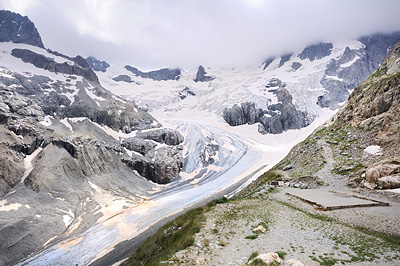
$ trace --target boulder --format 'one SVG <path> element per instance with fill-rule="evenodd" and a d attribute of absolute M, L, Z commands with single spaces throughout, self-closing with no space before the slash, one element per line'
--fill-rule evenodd
<path fill-rule="evenodd" d="M 400 188 L 400 175 L 388 175 L 390 176 L 385 176 L 381 178 L 379 178 L 377 183 L 379 188 L 386 189 L 393 189 Z"/>
<path fill-rule="evenodd" d="M 391 175 L 399 174 L 400 172 L 400 157 L 397 157 L 397 158 L 381 161 L 374 164 L 366 170 L 365 175 L 366 181 L 370 183 L 374 183 L 376 184 L 380 178 Z"/>
<path fill-rule="evenodd" d="M 256 257 L 248 262 L 248 265 L 260 265 L 258 264 L 257 264 L 257 260 L 260 260 L 268 265 L 268 266 L 272 265 L 276 265 L 282 263 L 282 261 L 277 253 L 271 252 L 267 252 L 269 253 L 261 254 L 260 254 Z"/>
<path fill-rule="evenodd" d="M 258 226 L 252 230 L 254 233 L 263 233 L 267 232 L 267 230 L 264 226 L 260 225 Z"/>
<path fill-rule="evenodd" d="M 287 261 L 287 264 L 293 266 L 305 266 L 303 263 L 296 259 L 291 259 Z"/>

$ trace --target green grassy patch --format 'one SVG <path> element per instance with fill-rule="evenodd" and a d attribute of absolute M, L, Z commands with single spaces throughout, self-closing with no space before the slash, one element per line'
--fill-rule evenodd
<path fill-rule="evenodd" d="M 168 260 L 173 254 L 194 244 L 194 234 L 199 232 L 205 220 L 204 214 L 205 210 L 204 208 L 195 208 L 197 209 L 190 210 L 162 227 L 152 236 L 147 239 L 133 254 L 127 261 L 122 264 L 123 266 L 152 265 L 159 265 L 161 261 Z"/>
<path fill-rule="evenodd" d="M 255 235 L 251 235 L 245 236 L 245 239 L 253 240 L 257 238 L 258 238 L 258 234 L 253 234 Z"/>

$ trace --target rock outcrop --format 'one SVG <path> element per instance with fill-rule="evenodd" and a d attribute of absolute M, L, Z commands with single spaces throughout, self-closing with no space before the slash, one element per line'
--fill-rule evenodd
<path fill-rule="evenodd" d="M 296 109 L 292 102 L 292 97 L 284 87 L 281 87 L 271 91 L 277 96 L 279 103 L 275 104 L 269 105 L 267 110 L 256 108 L 254 103 L 245 102 L 238 105 L 236 104 L 230 108 L 224 109 L 222 116 L 227 123 L 232 126 L 235 126 L 247 124 L 251 125 L 257 123 L 259 123 L 258 131 L 263 134 L 269 133 L 278 134 L 290 129 L 299 129 L 306 126 L 311 122 L 306 113 L 303 112 Z M 281 84 L 278 81 L 273 81 Z"/>
<path fill-rule="evenodd" d="M 179 93 L 179 98 L 182 100 L 189 96 L 195 96 L 196 94 L 187 87 L 186 87 L 181 91 Z"/>
<path fill-rule="evenodd" d="M 128 65 L 124 67 L 126 68 L 125 69 L 131 72 L 135 75 L 144 78 L 152 79 L 157 81 L 164 80 L 179 80 L 181 74 L 181 70 L 179 69 L 171 69 L 165 68 L 158 70 L 147 72 L 142 72 L 136 68 Z"/>
<path fill-rule="evenodd" d="M 118 75 L 117 77 L 112 78 L 113 80 L 118 82 L 123 81 L 121 82 L 131 83 L 133 82 L 130 76 L 124 74 L 120 74 L 122 75 Z"/>
<path fill-rule="evenodd" d="M 80 56 L 77 56 L 73 59 L 74 65 L 71 65 L 66 62 L 64 63 L 57 63 L 53 59 L 26 49 L 13 49 L 11 54 L 15 57 L 22 59 L 23 62 L 33 64 L 35 67 L 40 68 L 47 70 L 51 72 L 57 72 L 72 75 L 76 75 L 81 76 L 90 81 L 94 82 L 99 83 L 97 75 L 93 71 L 89 66 L 85 59 Z"/>
<path fill-rule="evenodd" d="M 281 55 L 281 59 L 278 67 L 282 67 L 283 66 L 285 62 L 289 61 L 293 54 L 294 53 L 288 53 L 290 54 L 286 54 L 282 56 Z"/>
<path fill-rule="evenodd" d="M 320 44 L 311 45 L 306 47 L 298 56 L 301 60 L 308 59 L 311 61 L 322 59 L 322 58 L 330 55 L 333 48 L 333 47 L 332 43 L 318 43 Z"/>
<path fill-rule="evenodd" d="M 302 65 L 300 62 L 293 62 L 291 67 L 293 67 L 291 68 L 295 71 L 299 69 Z"/>
<path fill-rule="evenodd" d="M 19 14 L 4 10 L 0 10 L 0 42 L 6 42 L 23 43 L 39 47 L 44 48 L 40 35 L 33 22 L 28 19 L 28 17 L 23 17 Z"/>
<path fill-rule="evenodd" d="M 105 61 L 101 61 L 92 56 L 90 56 L 86 58 L 86 61 L 91 68 L 95 71 L 97 71 L 106 72 L 107 68 L 111 66 L 106 62 Z"/>
<path fill-rule="evenodd" d="M 275 57 L 270 57 L 266 59 L 263 63 L 264 67 L 263 68 L 264 71 L 275 59 Z"/>
<path fill-rule="evenodd" d="M 391 34 L 377 34 L 367 37 L 360 38 L 359 41 L 364 44 L 364 48 L 353 50 L 347 47 L 342 55 L 337 59 L 332 59 L 327 66 L 324 77 L 321 82 L 322 86 L 328 91 L 324 95 L 320 96 L 317 103 L 322 107 L 337 108 L 339 103 L 345 102 L 353 89 L 359 85 L 365 79 L 376 70 L 387 55 L 388 51 L 400 40 L 400 32 L 396 32 Z"/>
<path fill-rule="evenodd" d="M 206 72 L 204 67 L 200 65 L 196 74 L 196 78 L 193 80 L 196 82 L 207 82 L 213 80 L 214 78 L 210 76 L 207 76 L 207 72 Z"/>
<path fill-rule="evenodd" d="M 184 138 L 178 131 L 170 129 L 156 129 L 154 130 L 138 132 L 135 137 L 124 139 L 121 144 L 125 148 L 129 151 L 133 151 L 133 154 L 125 154 L 123 160 L 126 165 L 137 172 L 142 176 L 157 183 L 164 184 L 171 182 L 179 174 L 180 170 L 183 166 L 183 153 L 182 155 L 183 146 L 178 145 L 183 142 Z"/>
<path fill-rule="evenodd" d="M 269 253 L 261 254 L 257 255 L 256 257 L 248 262 L 247 265 L 279 265 L 283 262 L 282 261 L 278 254 L 273 252 L 267 252 Z"/>

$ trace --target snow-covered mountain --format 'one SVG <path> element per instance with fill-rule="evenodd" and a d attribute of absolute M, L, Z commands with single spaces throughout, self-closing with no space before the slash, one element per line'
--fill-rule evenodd
<path fill-rule="evenodd" d="M 102 72 L 97 72 L 101 83 L 106 89 L 127 99 L 134 99 L 139 106 L 148 109 L 158 118 L 165 117 L 198 118 L 205 117 L 204 120 L 209 120 L 212 115 L 218 122 L 224 122 L 224 117 L 230 117 L 228 123 L 232 125 L 250 124 L 259 123 L 259 131 L 263 133 L 280 133 L 285 130 L 298 128 L 306 126 L 323 112 L 322 108 L 336 109 L 343 105 L 352 90 L 377 68 L 388 52 L 400 40 L 400 32 L 389 34 L 376 34 L 340 43 L 321 43 L 305 47 L 302 51 L 298 51 L 275 58 L 270 58 L 258 66 L 244 68 L 224 69 L 215 69 L 200 67 L 195 70 L 188 71 L 170 70 L 175 75 L 153 78 L 158 71 L 153 71 L 148 75 L 142 75 L 137 71 L 132 73 L 132 67 L 128 66 L 123 67 L 111 66 L 107 68 Z M 284 97 L 288 103 L 293 103 L 297 112 L 291 109 L 291 113 L 277 103 L 285 105 L 283 100 L 278 98 L 279 91 L 288 92 L 291 96 Z M 233 115 L 223 115 L 224 111 L 237 105 Z M 289 119 L 302 120 L 291 126 L 285 124 Z"/>
<path fill-rule="evenodd" d="M 237 187 L 272 166 L 285 156 L 292 146 L 303 139 L 334 112 L 325 107 L 336 108 L 343 103 L 353 88 L 374 70 L 390 48 L 399 39 L 399 34 L 380 34 L 340 44 L 323 43 L 307 47 L 303 50 L 267 60 L 258 66 L 230 69 L 215 69 L 200 67 L 196 70 L 164 69 L 145 72 L 131 66 L 117 67 L 93 58 L 71 57 L 45 48 L 33 23 L 26 17 L 7 11 L 0 11 L 0 163 L 0 265 L 13 265 L 19 262 L 29 265 L 85 265 L 115 251 L 114 247 L 124 241 L 130 241 L 164 218 Z"/>

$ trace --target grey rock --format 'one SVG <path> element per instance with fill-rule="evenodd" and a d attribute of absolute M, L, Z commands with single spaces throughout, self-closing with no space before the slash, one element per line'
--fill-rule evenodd
<path fill-rule="evenodd" d="M 80 56 L 75 57 L 74 60 L 75 65 L 70 65 L 67 63 L 58 63 L 54 61 L 54 59 L 43 56 L 45 55 L 38 54 L 29 50 L 25 49 L 12 49 L 12 56 L 22 59 L 26 63 L 31 63 L 36 67 L 44 69 L 53 72 L 58 72 L 66 74 L 76 75 L 81 76 L 87 79 L 87 80 L 99 83 L 97 75 L 93 71 L 89 66 L 84 58 Z"/>
<path fill-rule="evenodd" d="M 266 59 L 263 64 L 264 64 L 263 70 L 266 70 L 264 69 L 268 68 L 268 66 L 276 59 L 273 57 L 269 57 L 271 58 Z"/>
<path fill-rule="evenodd" d="M 293 169 L 293 166 L 292 165 L 288 165 L 286 166 L 281 170 L 286 171 Z"/>
<path fill-rule="evenodd" d="M 245 102 L 240 105 L 235 105 L 230 108 L 224 109 L 222 116 L 227 123 L 232 126 L 239 126 L 237 125 L 260 123 L 257 130 L 262 134 L 270 133 L 274 134 L 278 134 L 290 129 L 298 129 L 309 125 L 311 121 L 306 113 L 296 109 L 292 102 L 292 97 L 288 91 L 285 88 L 281 87 L 280 88 L 272 91 L 277 95 L 278 100 L 280 103 L 268 106 L 268 110 L 264 110 L 256 108 L 254 103 Z"/>
<path fill-rule="evenodd" d="M 181 74 L 181 70 L 179 69 L 171 69 L 165 68 L 158 70 L 147 72 L 142 72 L 136 68 L 128 65 L 124 67 L 126 69 L 134 74 L 139 77 L 151 79 L 159 81 L 162 80 L 179 80 Z"/>
<path fill-rule="evenodd" d="M 205 75 L 207 74 L 207 73 L 204 68 L 204 67 L 200 65 L 197 72 L 196 77 L 194 80 L 196 82 L 206 82 L 210 81 L 214 79 L 213 77 Z"/>
<path fill-rule="evenodd" d="M 4 10 L 0 10 L 0 42 L 6 42 L 23 43 L 39 47 L 44 48 L 40 35 L 33 22 L 27 17 L 23 17 L 19 14 Z"/>
<path fill-rule="evenodd" d="M 272 78 L 272 80 L 271 78 L 265 87 L 267 88 L 276 87 L 285 87 L 285 84 L 283 83 L 282 82 L 280 79 L 276 78 Z"/>
<path fill-rule="evenodd" d="M 127 83 L 131 83 L 133 82 L 130 76 L 122 74 L 116 77 L 112 78 L 113 80 L 118 82 L 122 81 Z"/>
<path fill-rule="evenodd" d="M 191 88 L 186 87 L 181 91 L 179 92 L 179 96 L 181 100 L 182 100 L 189 96 L 195 96 L 196 94 L 189 89 Z"/>
<path fill-rule="evenodd" d="M 123 161 L 127 166 L 136 171 L 142 176 L 154 182 L 161 184 L 166 184 L 171 182 L 174 178 L 178 176 L 180 170 L 183 166 L 183 162 L 182 149 L 180 146 L 173 146 L 171 147 L 163 147 L 159 148 L 151 154 L 147 154 L 146 156 L 142 156 L 135 154 L 129 159 L 123 158 Z"/>
<path fill-rule="evenodd" d="M 353 50 L 347 47 L 342 55 L 337 59 L 332 59 L 327 66 L 325 73 L 326 76 L 322 79 L 321 84 L 327 92 L 322 95 L 318 98 L 317 104 L 322 107 L 337 108 L 339 103 L 346 101 L 350 94 L 350 91 L 357 87 L 365 79 L 377 69 L 382 61 L 386 56 L 388 52 L 400 39 L 400 32 L 396 32 L 389 34 L 376 34 L 360 38 L 359 41 L 363 43 L 365 47 L 357 50 Z M 340 66 L 352 61 L 356 56 L 360 58 L 348 67 L 342 67 Z M 339 79 L 331 79 L 329 76 L 337 77 Z"/>
<path fill-rule="evenodd" d="M 144 156 L 152 150 L 158 145 L 153 142 L 148 140 L 141 139 L 143 138 L 131 137 L 133 138 L 127 138 L 122 141 L 121 145 L 129 150 L 137 152 L 143 155 Z"/>
<path fill-rule="evenodd" d="M 161 143 L 169 145 L 177 145 L 181 144 L 184 140 L 184 138 L 180 132 L 173 129 L 163 128 L 161 129 L 157 129 L 146 131 L 138 131 L 136 135 L 141 138 L 148 139 Z"/>
<path fill-rule="evenodd" d="M 318 43 L 320 44 L 311 45 L 306 47 L 298 56 L 301 60 L 303 60 L 307 58 L 311 61 L 317 60 L 330 55 L 333 48 L 333 47 L 332 43 Z"/>
<path fill-rule="evenodd" d="M 291 67 L 293 67 L 291 68 L 295 70 L 295 71 L 299 69 L 302 65 L 300 62 L 293 62 Z"/>
<path fill-rule="evenodd" d="M 291 57 L 293 54 L 294 53 L 288 53 L 290 54 L 286 54 L 282 56 L 281 55 L 281 59 L 278 67 L 282 67 L 283 66 L 285 62 L 289 61 Z"/>
<path fill-rule="evenodd" d="M 379 188 L 386 189 L 395 189 L 400 188 L 400 175 L 393 175 L 388 176 L 385 176 L 381 178 L 379 178 L 377 183 Z"/>
<path fill-rule="evenodd" d="M 111 66 L 106 62 L 105 61 L 101 61 L 92 56 L 90 56 L 86 58 L 86 60 L 90 67 L 95 71 L 97 71 L 106 72 L 107 68 Z"/>

